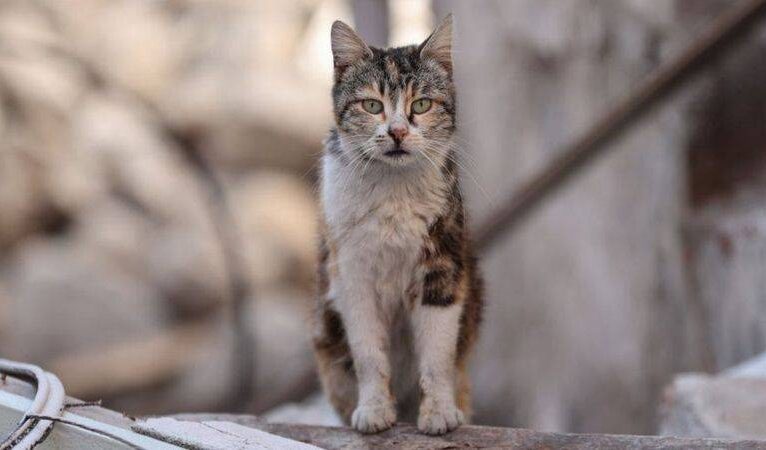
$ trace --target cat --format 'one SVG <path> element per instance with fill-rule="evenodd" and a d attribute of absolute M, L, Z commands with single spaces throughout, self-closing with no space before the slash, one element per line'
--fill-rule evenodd
<path fill-rule="evenodd" d="M 452 58 L 452 19 L 449 15 L 422 44 L 381 50 L 367 45 L 349 26 L 337 20 L 332 26 L 331 38 L 334 67 L 333 101 L 335 125 L 325 142 L 320 181 L 321 211 L 318 286 L 313 342 L 322 387 L 342 419 L 360 432 L 373 433 L 388 429 L 397 421 L 397 412 L 416 420 L 419 430 L 432 436 L 449 432 L 470 418 L 471 410 L 467 358 L 476 341 L 482 307 L 482 284 L 468 236 L 458 175 L 456 132 L 456 105 Z"/>

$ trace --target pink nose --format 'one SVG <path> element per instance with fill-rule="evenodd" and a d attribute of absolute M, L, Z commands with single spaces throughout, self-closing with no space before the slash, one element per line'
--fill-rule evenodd
<path fill-rule="evenodd" d="M 388 133 L 398 145 L 401 141 L 405 138 L 408 133 L 408 128 L 405 124 L 404 126 L 400 125 L 395 125 L 397 126 L 391 125 L 393 126 L 389 126 Z"/>

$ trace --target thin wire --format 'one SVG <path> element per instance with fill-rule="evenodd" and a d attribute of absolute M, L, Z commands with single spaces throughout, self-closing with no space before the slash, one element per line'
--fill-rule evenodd
<path fill-rule="evenodd" d="M 111 439 L 126 445 L 137 450 L 150 450 L 148 449 L 137 445 L 123 438 L 108 432 L 69 420 L 50 416 L 40 415 L 28 415 L 26 419 L 43 420 L 60 423 L 67 425 L 76 427 Z"/>

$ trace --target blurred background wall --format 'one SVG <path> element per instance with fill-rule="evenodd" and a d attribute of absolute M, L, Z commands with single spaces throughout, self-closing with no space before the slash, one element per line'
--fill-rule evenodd
<path fill-rule="evenodd" d="M 324 134 L 331 124 L 329 26 L 337 17 L 358 26 L 362 35 L 380 45 L 419 42 L 448 10 L 456 15 L 455 63 L 460 103 L 460 138 L 470 214 L 475 224 L 656 66 L 690 41 L 710 20 L 735 2 L 718 0 L 459 0 L 261 0 L 6 0 L 0 4 L 0 355 L 40 364 L 60 375 L 72 396 L 104 399 L 108 406 L 135 414 L 211 410 L 259 413 L 284 402 L 301 400 L 317 390 L 305 320 L 311 300 L 314 261 L 315 169 Z M 473 366 L 476 422 L 552 430 L 647 433 L 655 430 L 655 411 L 664 386 L 674 373 L 688 370 L 719 371 L 766 349 L 766 91 L 760 75 L 766 67 L 766 32 L 760 31 L 617 144 L 618 148 L 586 171 L 513 234 L 490 249 L 483 261 L 488 287 L 486 324 Z M 234 382 L 239 356 L 230 314 L 230 268 L 217 229 L 220 219 L 209 209 L 210 195 L 179 135 L 193 140 L 197 155 L 223 185 L 249 294 L 240 318 L 255 335 L 255 375 L 249 378 L 253 395 Z"/>

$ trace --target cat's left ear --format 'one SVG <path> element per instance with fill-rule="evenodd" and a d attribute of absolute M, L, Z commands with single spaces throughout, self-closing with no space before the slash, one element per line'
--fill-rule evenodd
<path fill-rule="evenodd" d="M 420 57 L 424 59 L 430 58 L 434 60 L 445 68 L 451 78 L 453 65 L 452 62 L 452 14 L 448 14 L 428 38 L 420 45 L 419 50 Z"/>
<path fill-rule="evenodd" d="M 370 48 L 364 42 L 360 36 L 350 27 L 344 23 L 338 20 L 332 24 L 331 33 L 331 43 L 334 65 L 336 74 L 336 78 L 340 78 L 340 76 L 347 67 L 362 59 L 368 58 L 372 58 L 373 54 Z"/>

